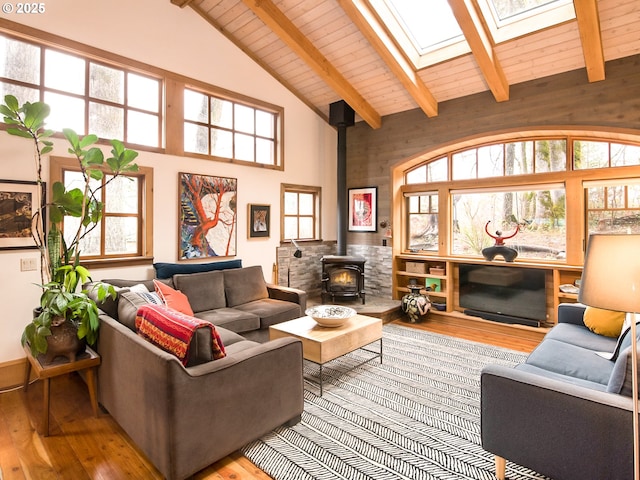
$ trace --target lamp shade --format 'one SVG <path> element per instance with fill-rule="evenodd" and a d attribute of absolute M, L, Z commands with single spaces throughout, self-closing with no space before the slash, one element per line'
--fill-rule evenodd
<path fill-rule="evenodd" d="M 578 299 L 583 304 L 598 308 L 624 312 L 640 312 L 640 234 L 591 234 L 588 243 Z"/>

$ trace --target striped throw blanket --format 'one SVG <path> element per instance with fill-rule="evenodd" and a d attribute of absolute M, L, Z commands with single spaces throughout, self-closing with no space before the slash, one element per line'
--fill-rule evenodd
<path fill-rule="evenodd" d="M 223 358 L 226 354 L 224 346 L 214 325 L 209 322 L 182 313 L 163 305 L 148 304 L 140 307 L 137 312 L 135 323 L 138 334 L 162 349 L 174 355 L 186 366 L 188 361 L 189 348 L 196 331 L 201 328 L 208 328 L 211 332 L 212 355 L 213 359 Z"/>

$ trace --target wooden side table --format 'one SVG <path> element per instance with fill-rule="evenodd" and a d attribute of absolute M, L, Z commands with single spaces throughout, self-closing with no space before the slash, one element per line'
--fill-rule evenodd
<path fill-rule="evenodd" d="M 44 395 L 43 402 L 43 423 L 44 437 L 49 435 L 50 386 L 50 379 L 64 374 L 86 370 L 86 376 L 87 384 L 94 415 L 98 418 L 97 386 L 95 376 L 95 369 L 102 362 L 99 354 L 87 346 L 85 352 L 77 357 L 76 362 L 69 362 L 67 358 L 61 357 L 56 357 L 52 363 L 43 365 L 40 360 L 45 356 L 33 357 L 29 346 L 25 344 L 24 349 L 26 353 L 28 361 L 26 367 L 24 386 L 25 393 L 28 388 L 31 371 L 33 369 L 37 380 L 43 380 Z"/>

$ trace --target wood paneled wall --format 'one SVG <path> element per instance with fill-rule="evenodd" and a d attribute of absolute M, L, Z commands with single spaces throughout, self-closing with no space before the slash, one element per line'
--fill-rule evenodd
<path fill-rule="evenodd" d="M 440 103 L 438 116 L 429 118 L 419 109 L 384 117 L 381 129 L 373 130 L 363 121 L 347 130 L 347 188 L 378 186 L 378 221 L 391 218 L 391 168 L 423 153 L 459 141 L 502 132 L 554 127 L 602 127 L 640 133 L 640 55 L 606 62 L 606 80 L 588 84 L 586 72 L 582 69 L 511 86 L 509 101 L 496 103 L 490 91 Z M 381 245 L 384 231 L 378 227 L 378 233 L 348 233 L 348 244 Z"/>

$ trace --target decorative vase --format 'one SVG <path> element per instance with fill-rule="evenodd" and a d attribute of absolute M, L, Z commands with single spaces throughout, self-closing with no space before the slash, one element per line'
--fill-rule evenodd
<path fill-rule="evenodd" d="M 77 355 L 83 353 L 86 347 L 86 339 L 79 339 L 77 334 L 78 332 L 77 327 L 65 319 L 61 319 L 61 321 L 53 321 L 50 329 L 52 333 L 46 338 L 48 347 L 45 356 L 44 363 L 49 364 L 53 361 L 55 357 L 60 356 L 67 357 L 70 362 L 74 362 Z"/>
<path fill-rule="evenodd" d="M 401 305 L 402 311 L 406 313 L 412 323 L 416 323 L 420 322 L 426 318 L 430 309 L 431 304 L 428 295 L 421 293 L 421 286 L 416 284 L 407 285 L 411 292 L 402 297 Z"/>

